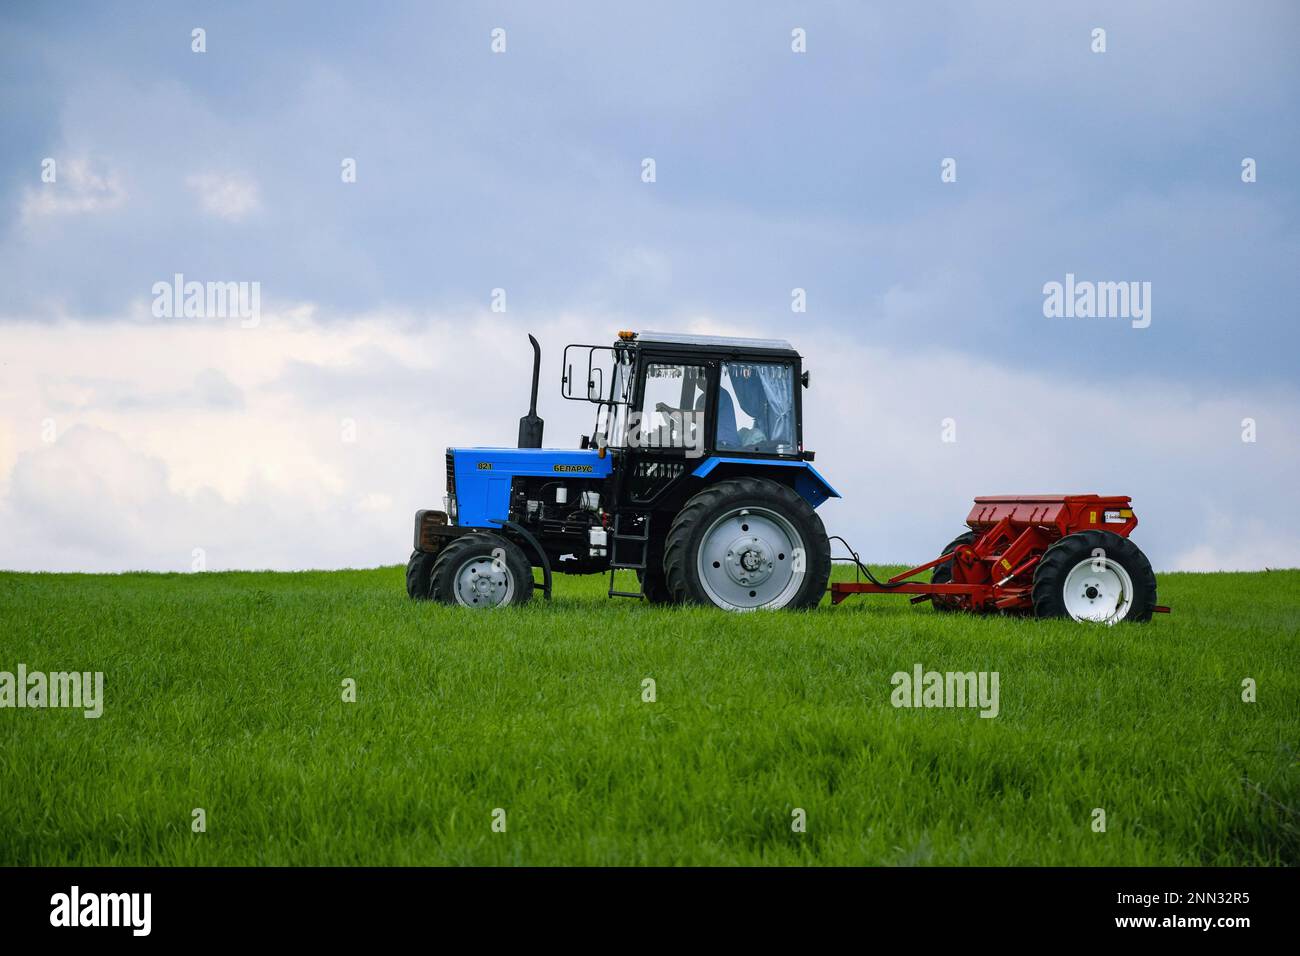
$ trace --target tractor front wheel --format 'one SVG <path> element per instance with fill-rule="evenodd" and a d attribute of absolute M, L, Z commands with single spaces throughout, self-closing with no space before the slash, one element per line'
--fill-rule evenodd
<path fill-rule="evenodd" d="M 533 591 L 532 567 L 522 549 L 509 540 L 491 533 L 475 532 L 456 537 L 438 553 L 431 572 L 430 597 L 443 603 L 473 608 L 487 609 L 524 604 L 531 599 Z"/>
<path fill-rule="evenodd" d="M 1133 542 L 1112 532 L 1090 530 L 1062 537 L 1045 551 L 1035 571 L 1032 591 L 1035 616 L 1041 617 L 1069 617 L 1077 621 L 1113 624 L 1123 620 L 1142 622 L 1149 621 L 1157 602 L 1156 580 L 1149 561 Z"/>
<path fill-rule="evenodd" d="M 675 517 L 667 537 L 664 564 L 668 590 L 676 603 L 700 603 L 734 611 L 816 607 L 826 591 L 831 565 L 829 541 L 819 516 L 803 498 L 786 486 L 762 477 L 724 480 L 693 496 Z"/>
<path fill-rule="evenodd" d="M 428 600 L 430 596 L 431 576 L 436 554 L 417 550 L 413 552 L 408 562 L 406 573 L 406 589 L 409 597 L 413 600 Z"/>

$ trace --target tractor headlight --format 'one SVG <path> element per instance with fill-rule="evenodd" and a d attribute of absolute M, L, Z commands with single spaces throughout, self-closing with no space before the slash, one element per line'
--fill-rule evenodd
<path fill-rule="evenodd" d="M 450 523 L 455 524 L 458 520 L 458 512 L 457 503 L 455 495 L 450 493 L 444 495 L 443 501 L 444 505 L 444 510 L 448 516 Z"/>

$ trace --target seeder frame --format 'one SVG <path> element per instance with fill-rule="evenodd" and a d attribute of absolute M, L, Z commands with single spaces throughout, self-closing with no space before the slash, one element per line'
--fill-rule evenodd
<path fill-rule="evenodd" d="M 1033 573 L 1048 548 L 1065 536 L 1087 530 L 1105 530 L 1127 538 L 1138 524 L 1129 496 L 1068 495 L 978 496 L 965 523 L 977 537 L 929 561 L 900 573 L 883 582 L 870 581 L 834 582 L 830 585 L 831 603 L 836 606 L 853 594 L 909 594 L 913 604 L 931 601 L 948 609 L 988 613 L 994 611 L 1033 612 Z M 918 582 L 910 578 L 951 562 L 950 583 Z M 1157 605 L 1154 611 L 1168 613 L 1168 607 Z"/>

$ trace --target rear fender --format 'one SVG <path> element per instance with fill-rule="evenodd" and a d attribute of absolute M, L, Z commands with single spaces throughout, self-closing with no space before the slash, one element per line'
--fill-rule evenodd
<path fill-rule="evenodd" d="M 716 480 L 723 477 L 747 476 L 766 477 L 788 484 L 815 509 L 830 498 L 842 497 L 809 462 L 785 459 L 772 459 L 743 457 L 710 456 L 692 472 L 693 476 L 707 480 Z"/>

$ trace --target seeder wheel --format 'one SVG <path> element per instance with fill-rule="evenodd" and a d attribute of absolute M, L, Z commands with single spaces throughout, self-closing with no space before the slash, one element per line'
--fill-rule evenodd
<path fill-rule="evenodd" d="M 936 611 L 944 613 L 966 609 L 970 599 L 956 595 L 936 595 L 931 598 L 932 605 Z M 931 584 L 948 584 L 952 582 L 952 559 L 932 569 Z M 950 542 L 939 554 L 948 554 L 960 546 L 973 544 L 980 535 L 974 531 L 968 531 Z"/>
<path fill-rule="evenodd" d="M 1036 568 L 1032 593 L 1035 615 L 1039 617 L 1069 617 L 1076 621 L 1113 624 L 1123 620 L 1142 622 L 1149 621 L 1157 602 L 1156 581 L 1149 561 L 1133 542 L 1112 532 L 1090 530 L 1065 536 L 1049 547 Z"/>

